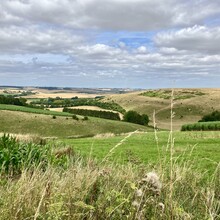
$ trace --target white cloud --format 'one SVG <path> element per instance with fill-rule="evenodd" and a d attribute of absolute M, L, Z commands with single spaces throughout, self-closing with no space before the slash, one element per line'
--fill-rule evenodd
<path fill-rule="evenodd" d="M 204 53 L 214 53 L 219 54 L 220 48 L 220 27 L 214 27 L 210 28 L 205 26 L 201 26 L 195 25 L 195 26 L 178 30 L 179 31 L 169 31 L 160 33 L 159 32 L 155 38 L 155 42 L 157 46 L 170 48 L 170 50 L 182 50 L 195 51 Z"/>
<path fill-rule="evenodd" d="M 147 52 L 147 48 L 145 46 L 141 46 L 137 48 L 137 52 L 140 53 L 146 53 Z"/>
<path fill-rule="evenodd" d="M 92 57 L 93 56 L 99 57 L 99 58 L 107 56 L 113 56 L 120 55 L 122 52 L 122 50 L 118 48 L 111 47 L 107 45 L 103 44 L 95 44 L 95 45 L 88 46 L 90 45 L 82 46 L 78 47 L 78 52 L 83 54 L 83 55 Z"/>

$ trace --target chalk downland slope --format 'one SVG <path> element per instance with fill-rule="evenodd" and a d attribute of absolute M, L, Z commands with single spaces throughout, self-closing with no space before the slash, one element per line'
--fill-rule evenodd
<path fill-rule="evenodd" d="M 174 108 L 175 113 L 174 124 L 174 129 L 179 130 L 183 124 L 197 122 L 202 116 L 211 112 L 215 110 L 220 110 L 220 89 L 175 89 L 174 94 L 174 98 L 176 97 Z M 152 125 L 152 118 L 154 110 L 156 111 L 156 118 L 158 128 L 170 129 L 170 102 L 169 97 L 171 93 L 171 90 L 165 89 L 161 89 L 156 92 L 155 96 L 146 96 L 150 94 L 145 95 L 141 95 L 144 91 L 137 92 L 124 94 L 106 96 L 105 101 L 109 101 L 113 100 L 127 110 L 134 110 L 140 113 L 144 113 L 149 115 Z M 166 94 L 165 98 L 162 98 L 160 94 Z M 153 90 L 148 90 L 145 92 L 152 91 Z"/>

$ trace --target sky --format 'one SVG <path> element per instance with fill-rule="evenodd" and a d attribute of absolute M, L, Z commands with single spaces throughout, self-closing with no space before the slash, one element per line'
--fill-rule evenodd
<path fill-rule="evenodd" d="M 220 82 L 220 0 L 0 0 L 0 85 L 35 86 L 44 86 L 110 88 L 165 88 L 172 87 L 190 88 L 198 87 L 219 88 Z"/>

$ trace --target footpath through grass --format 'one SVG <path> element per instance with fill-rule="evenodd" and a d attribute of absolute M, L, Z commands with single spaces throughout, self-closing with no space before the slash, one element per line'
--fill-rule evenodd
<path fill-rule="evenodd" d="M 208 171 L 213 172 L 220 161 L 220 132 L 175 132 L 174 135 L 175 139 L 174 154 L 174 159 L 183 160 L 189 159 L 194 161 L 195 166 Z M 146 163 L 144 164 L 150 163 L 153 165 L 159 163 L 159 158 L 157 146 L 155 139 L 155 134 L 152 132 L 148 132 L 143 134 L 134 134 L 113 151 L 111 155 L 110 159 L 116 161 L 120 163 L 125 163 L 130 162 L 135 164 Z M 116 137 L 102 138 L 69 139 L 63 139 L 62 142 L 73 147 L 74 150 L 85 156 L 90 156 L 99 160 L 100 161 L 107 155 L 109 151 L 121 141 L 125 137 L 121 136 L 114 136 Z M 161 158 L 169 157 L 170 152 L 166 150 L 169 136 L 169 132 L 164 131 L 157 133 L 158 139 L 158 144 Z"/>

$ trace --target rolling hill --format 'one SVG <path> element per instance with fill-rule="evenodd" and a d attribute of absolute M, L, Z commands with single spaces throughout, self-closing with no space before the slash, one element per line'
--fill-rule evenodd
<path fill-rule="evenodd" d="M 79 120 L 74 120 L 70 115 L 69 117 L 57 116 L 54 120 L 52 115 L 37 114 L 18 111 L 0 110 L 0 121 L 1 125 L 0 128 L 0 132 L 7 133 L 23 134 L 27 134 L 38 135 L 44 137 L 73 137 L 85 137 L 94 136 L 98 134 L 112 133 L 117 134 L 125 133 L 137 130 L 151 130 L 153 129 L 144 126 L 118 121 L 109 120 L 89 117 L 89 120 L 82 120 L 83 117 L 79 116 Z"/>
<path fill-rule="evenodd" d="M 179 130 L 183 124 L 197 122 L 202 116 L 215 110 L 220 110 L 220 89 L 174 89 L 174 98 L 176 98 L 174 106 L 175 117 L 174 118 L 174 129 Z M 105 101 L 113 101 L 117 103 L 127 110 L 134 110 L 140 113 L 148 114 L 150 118 L 152 124 L 153 113 L 155 109 L 156 115 L 156 121 L 159 128 L 170 129 L 170 101 L 169 97 L 172 91 L 168 89 L 161 89 L 159 90 L 147 90 L 145 95 L 143 91 L 136 92 L 124 94 L 110 95 L 106 96 Z"/>

